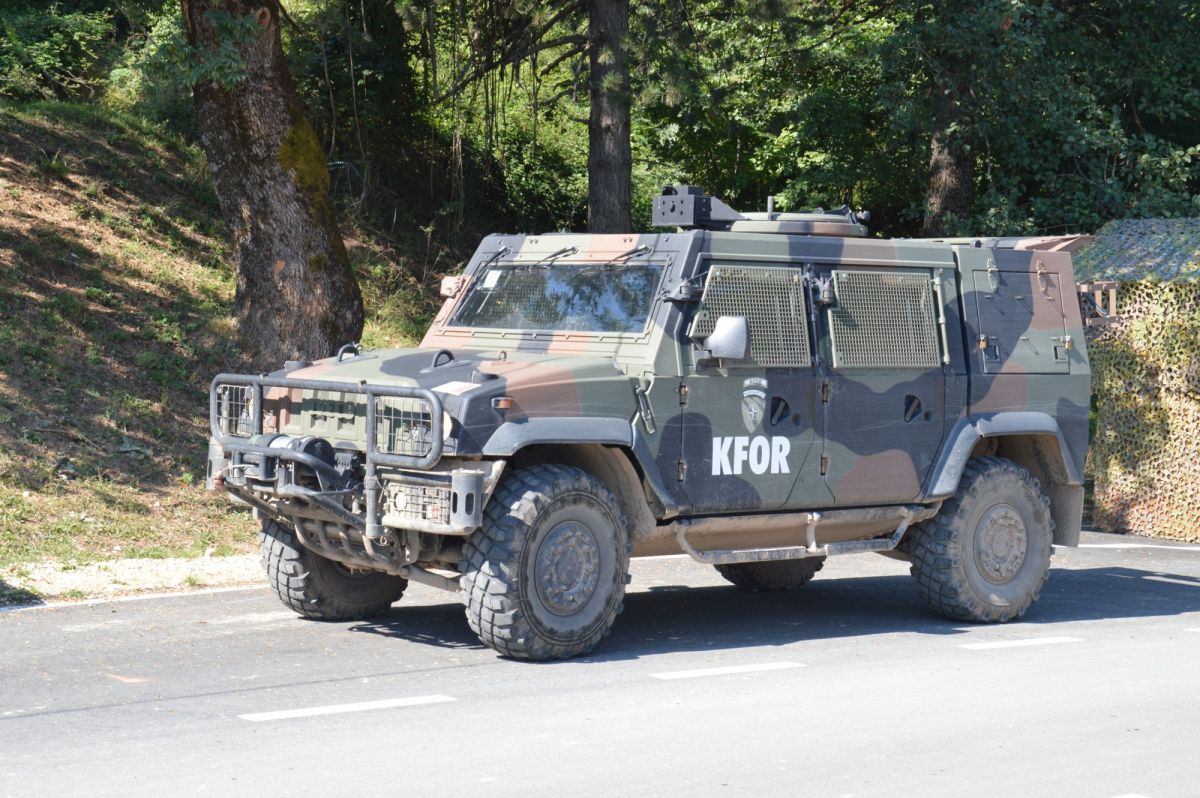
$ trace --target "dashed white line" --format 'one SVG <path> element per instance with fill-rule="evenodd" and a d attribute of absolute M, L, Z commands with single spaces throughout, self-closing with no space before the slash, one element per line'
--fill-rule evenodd
<path fill-rule="evenodd" d="M 455 698 L 443 695 L 429 695 L 412 697 L 313 707 L 238 715 L 241 719 L 253 722 L 262 722 L 307 717 L 322 716 L 403 707 L 453 702 Z"/>
<path fill-rule="evenodd" d="M 1187 552 L 1200 552 L 1200 546 L 1176 545 L 1164 545 L 1132 543 L 1118 543 L 1088 544 L 1080 543 L 1076 548 L 1109 549 L 1157 549 Z"/>
<path fill-rule="evenodd" d="M 664 680 L 673 680 L 758 672 L 790 669 L 804 667 L 801 663 L 782 661 L 776 662 L 697 669 L 649 674 L 653 678 Z"/>
<path fill-rule="evenodd" d="M 1142 579 L 1149 581 L 1187 586 L 1192 587 L 1200 587 L 1200 579 L 1190 578 L 1175 578 L 1163 575 L 1144 575 Z"/>
<path fill-rule="evenodd" d="M 1196 633 L 1200 633 L 1200 628 L 1188 628 L 1184 631 Z"/>
<path fill-rule="evenodd" d="M 247 625 L 272 624 L 283 621 L 295 621 L 298 617 L 296 613 L 291 611 L 275 611 L 271 612 L 249 613 L 231 616 L 205 622 L 211 625 L 218 625 L 241 624 Z"/>
<path fill-rule="evenodd" d="M 1082 642 L 1081 638 L 1067 637 L 1046 637 L 1042 638 L 1033 638 L 962 644 L 959 647 L 971 650 L 984 650 L 1023 647 L 1060 644 L 1078 642 Z"/>

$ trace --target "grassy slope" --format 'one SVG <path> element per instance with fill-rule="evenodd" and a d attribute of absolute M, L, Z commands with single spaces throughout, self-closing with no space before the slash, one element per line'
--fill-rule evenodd
<path fill-rule="evenodd" d="M 0 574 L 20 563 L 49 559 L 71 564 L 118 556 L 150 557 L 231 553 L 253 549 L 255 525 L 247 513 L 204 491 L 207 383 L 214 373 L 239 366 L 229 314 L 235 288 L 218 209 L 199 153 L 140 122 L 79 105 L 0 106 Z M 349 240 L 351 253 L 364 277 L 368 306 L 374 308 L 364 339 L 375 345 L 409 340 L 420 325 L 398 321 L 425 312 L 419 285 L 384 298 L 371 284 L 403 289 L 406 278 L 381 248 Z"/>

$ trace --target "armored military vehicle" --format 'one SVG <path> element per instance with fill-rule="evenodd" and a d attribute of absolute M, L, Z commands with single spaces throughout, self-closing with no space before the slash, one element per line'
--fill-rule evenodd
<path fill-rule="evenodd" d="M 1089 397 L 1089 369 L 1069 251 L 1074 239 L 888 240 L 868 237 L 863 214 L 839 211 L 739 213 L 695 187 L 679 186 L 656 198 L 654 221 L 666 231 L 643 235 L 491 235 L 483 241 L 462 275 L 443 281 L 444 305 L 416 350 L 361 351 L 349 344 L 333 358 L 288 364 L 268 376 L 220 374 L 211 386 L 210 483 L 254 508 L 260 521 L 263 563 L 278 597 L 301 616 L 351 620 L 385 612 L 413 580 L 458 593 L 478 638 L 504 655 L 528 659 L 564 658 L 588 652 L 607 634 L 622 606 L 631 557 L 683 552 L 748 590 L 785 590 L 809 582 L 829 556 L 873 551 L 910 560 L 917 588 L 940 614 L 959 620 L 996 623 L 1018 617 L 1035 601 L 1046 578 L 1053 545 L 1075 545 L 1080 530 Z"/>

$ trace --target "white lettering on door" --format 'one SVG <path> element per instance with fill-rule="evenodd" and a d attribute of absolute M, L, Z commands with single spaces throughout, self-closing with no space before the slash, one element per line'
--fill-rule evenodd
<path fill-rule="evenodd" d="M 725 437 L 716 435 L 713 439 L 712 458 L 712 476 L 741 475 L 746 467 L 754 474 L 786 474 L 790 472 L 787 458 L 790 452 L 790 440 L 782 436 L 757 436 L 753 437 L 741 436 Z"/>

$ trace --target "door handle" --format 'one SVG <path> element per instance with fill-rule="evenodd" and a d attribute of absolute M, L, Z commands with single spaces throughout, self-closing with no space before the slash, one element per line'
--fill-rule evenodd
<path fill-rule="evenodd" d="M 790 408 L 789 404 L 783 397 L 776 395 L 771 398 L 770 417 L 769 419 L 771 426 L 777 426 L 790 415 Z"/>

